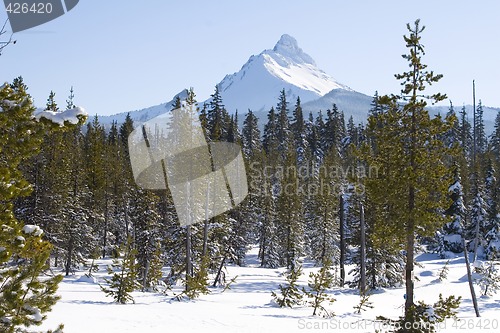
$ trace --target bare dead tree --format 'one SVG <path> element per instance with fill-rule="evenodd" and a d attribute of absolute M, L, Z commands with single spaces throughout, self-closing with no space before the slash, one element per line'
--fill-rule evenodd
<path fill-rule="evenodd" d="M 8 40 L 2 40 L 3 37 L 2 36 L 7 33 L 6 27 L 8 20 L 8 18 L 7 18 L 2 26 L 0 30 L 0 56 L 2 53 L 4 48 L 11 44 L 15 44 L 17 40 L 13 40 L 12 37 L 12 32 L 10 35 Z"/>

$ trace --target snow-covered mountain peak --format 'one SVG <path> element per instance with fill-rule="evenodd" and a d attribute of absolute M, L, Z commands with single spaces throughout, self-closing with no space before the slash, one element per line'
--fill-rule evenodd
<path fill-rule="evenodd" d="M 347 86 L 337 82 L 334 78 L 320 69 L 312 58 L 300 48 L 296 38 L 284 33 L 272 49 L 266 49 L 258 54 L 252 55 L 239 71 L 226 76 L 217 85 L 226 109 L 230 113 L 236 112 L 245 113 L 249 110 L 266 114 L 272 106 L 276 106 L 280 91 L 284 90 L 290 107 L 294 104 L 299 96 L 302 104 L 317 100 L 336 89 L 335 96 L 345 96 L 348 92 L 355 92 Z M 170 110 L 173 101 L 130 113 L 135 123 L 141 123 Z M 123 113 L 101 118 L 109 122 L 113 120 L 123 121 L 128 113 Z M 210 103 L 210 98 L 199 104 Z M 183 98 L 186 93 L 184 90 L 179 96 Z M 331 98 L 327 98 L 328 103 L 331 103 Z"/>
<path fill-rule="evenodd" d="M 276 103 L 280 90 L 284 89 L 290 101 L 295 101 L 299 95 L 303 103 L 316 99 L 335 89 L 352 90 L 345 85 L 339 83 L 332 77 L 317 67 L 314 60 L 300 48 L 295 38 L 289 35 L 283 34 L 273 49 L 267 49 L 257 55 L 251 56 L 238 72 L 227 76 L 218 84 L 226 109 L 230 112 L 237 110 L 244 112 L 249 109 L 254 111 L 267 110 Z"/>
<path fill-rule="evenodd" d="M 272 51 L 278 55 L 293 61 L 295 63 L 301 63 L 310 64 L 316 66 L 316 64 L 313 59 L 300 48 L 296 39 L 288 34 L 283 34 L 278 42 L 277 42 Z M 272 52 L 268 51 L 266 53 L 270 54 Z"/>

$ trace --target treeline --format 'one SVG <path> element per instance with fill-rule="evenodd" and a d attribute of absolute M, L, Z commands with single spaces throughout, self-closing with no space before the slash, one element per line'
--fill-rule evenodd
<path fill-rule="evenodd" d="M 207 221 L 206 225 L 194 225 L 191 231 L 192 275 L 200 268 L 203 256 L 208 256 L 209 270 L 215 272 L 228 263 L 245 265 L 245 253 L 252 244 L 259 244 L 259 260 L 262 267 L 293 266 L 306 257 L 320 264 L 328 258 L 341 267 L 339 273 L 343 284 L 345 275 L 343 264 L 350 263 L 360 264 L 360 208 L 365 206 L 367 283 L 372 288 L 393 286 L 403 282 L 404 248 L 396 246 L 392 249 L 380 236 L 385 227 L 378 211 L 384 211 L 383 203 L 375 201 L 375 191 L 390 193 L 390 178 L 374 187 L 369 182 L 383 177 L 383 167 L 367 163 L 366 157 L 373 153 L 373 143 L 376 137 L 378 145 L 394 145 L 394 133 L 387 131 L 387 125 L 373 124 L 390 114 L 388 106 L 380 103 L 380 96 L 374 95 L 368 128 L 354 123 L 352 117 L 345 121 L 343 112 L 334 105 L 325 112 L 303 114 L 299 97 L 291 106 L 284 91 L 280 92 L 276 107 L 269 110 L 263 133 L 259 129 L 259 119 L 250 111 L 245 115 L 241 131 L 238 125 L 238 114 L 228 114 L 217 87 L 209 103 L 198 110 L 208 141 L 227 141 L 241 144 L 247 167 L 249 195 L 239 207 Z M 154 283 L 147 276 L 152 261 L 159 260 L 171 269 L 169 278 L 172 282 L 184 276 L 186 261 L 186 229 L 179 226 L 170 192 L 145 190 L 136 186 L 131 172 L 127 140 L 135 125 L 128 115 L 123 124 L 113 123 L 107 130 L 97 116 L 84 125 L 78 126 L 69 131 L 45 134 L 40 153 L 22 165 L 23 174 L 33 186 L 32 195 L 16 201 L 16 217 L 43 228 L 45 237 L 54 245 L 51 255 L 51 266 L 63 268 L 68 275 L 88 258 L 119 256 L 130 237 L 137 252 L 139 267 L 139 281 Z M 462 253 L 461 237 L 464 231 L 471 243 L 471 249 L 483 257 L 491 256 L 498 241 L 498 165 L 500 161 L 500 115 L 497 119 L 494 132 L 488 137 L 483 129 L 482 106 L 480 102 L 476 111 L 476 126 L 470 124 L 464 109 L 457 115 L 452 105 L 444 118 L 451 124 L 440 140 L 450 149 L 450 156 L 437 156 L 447 170 L 449 184 L 453 190 L 446 204 L 440 208 L 442 213 L 457 214 L 454 221 L 445 222 L 436 235 L 422 235 L 416 239 L 417 243 L 428 245 L 445 256 L 447 251 Z M 52 92 L 45 109 L 59 112 Z M 476 130 L 476 157 L 473 152 L 474 126 Z M 73 108 L 72 91 L 65 108 Z M 191 88 L 188 99 L 196 100 Z M 181 107 L 180 98 L 171 108 Z M 402 158 L 396 155 L 392 159 L 395 163 Z M 360 281 L 349 281 L 353 287 Z"/>

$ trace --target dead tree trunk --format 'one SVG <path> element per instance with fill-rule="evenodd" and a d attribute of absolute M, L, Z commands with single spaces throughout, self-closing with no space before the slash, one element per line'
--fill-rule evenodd
<path fill-rule="evenodd" d="M 364 207 L 362 203 L 360 206 L 360 264 L 360 294 L 364 294 L 366 290 L 366 236 L 364 212 Z"/>
<path fill-rule="evenodd" d="M 187 282 L 188 280 L 191 276 L 192 271 L 191 252 L 191 226 L 187 224 L 186 229 L 186 291 L 190 290 L 189 289 L 189 285 Z"/>
<path fill-rule="evenodd" d="M 344 265 L 345 259 L 345 250 L 346 245 L 345 236 L 345 220 L 344 201 L 344 197 L 342 193 L 340 196 L 340 210 L 339 208 L 340 222 L 339 230 L 340 238 L 340 286 L 343 287 L 345 282 L 345 269 Z"/>
<path fill-rule="evenodd" d="M 480 317 L 480 315 L 478 307 L 477 300 L 473 283 L 468 254 L 467 245 L 465 239 L 463 239 L 464 255 L 467 271 L 468 280 L 471 294 L 472 300 L 476 315 L 476 317 Z"/>

